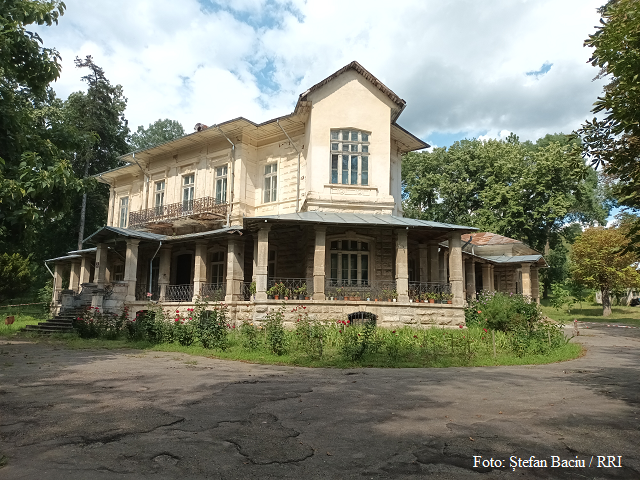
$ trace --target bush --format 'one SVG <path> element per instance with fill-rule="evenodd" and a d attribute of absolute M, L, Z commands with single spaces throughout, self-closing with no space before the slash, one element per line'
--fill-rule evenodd
<path fill-rule="evenodd" d="M 198 336 L 204 348 L 210 349 L 217 348 L 224 351 L 228 346 L 228 336 L 229 326 L 227 318 L 227 309 L 223 305 L 210 310 L 202 310 L 197 313 L 196 318 L 196 327 Z"/>
<path fill-rule="evenodd" d="M 10 255 L 7 253 L 0 254 L 0 300 L 12 298 L 25 292 L 30 286 L 32 279 L 31 267 L 29 257 L 25 258 L 17 253 Z"/>
<path fill-rule="evenodd" d="M 287 307 L 283 306 L 277 310 L 269 312 L 265 317 L 264 324 L 266 335 L 266 343 L 271 352 L 277 355 L 284 355 L 287 351 L 287 336 L 283 325 L 284 319 L 284 309 Z"/>
<path fill-rule="evenodd" d="M 258 328 L 251 322 L 244 321 L 240 328 L 240 334 L 242 341 L 242 346 L 246 349 L 250 351 L 254 351 L 258 349 L 260 345 L 260 336 Z"/>
<path fill-rule="evenodd" d="M 298 306 L 292 312 L 298 312 L 298 317 L 296 320 L 296 340 L 301 351 L 308 356 L 318 358 L 322 357 L 324 348 L 324 343 L 327 333 L 327 328 L 325 324 L 315 319 L 310 318 L 305 306 Z"/>
<path fill-rule="evenodd" d="M 344 328 L 344 333 L 341 338 L 340 352 L 343 357 L 352 361 L 358 361 L 368 352 L 378 348 L 379 344 L 376 337 L 376 324 L 371 321 L 367 322 L 363 327 L 354 326 L 349 324 L 349 321 L 342 321 Z"/>

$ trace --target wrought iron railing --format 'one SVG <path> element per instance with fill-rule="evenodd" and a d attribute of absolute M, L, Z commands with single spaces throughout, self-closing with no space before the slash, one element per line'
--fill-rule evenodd
<path fill-rule="evenodd" d="M 185 217 L 196 217 L 200 219 L 217 219 L 226 217 L 228 203 L 217 203 L 215 197 L 204 197 L 202 198 L 154 207 L 136 212 L 130 212 L 129 217 L 129 226 L 134 227 L 154 222 L 175 220 Z"/>
<path fill-rule="evenodd" d="M 140 301 L 143 300 L 149 300 L 158 301 L 160 294 L 160 285 L 156 284 L 151 287 L 152 291 L 150 292 L 147 284 L 140 283 L 136 283 L 135 296 L 136 300 Z"/>
<path fill-rule="evenodd" d="M 193 300 L 194 286 L 191 284 L 187 284 L 185 285 L 170 285 L 166 286 L 165 301 L 172 302 L 190 302 Z"/>
<path fill-rule="evenodd" d="M 252 282 L 242 282 L 241 287 L 241 296 L 245 302 L 251 300 L 253 295 L 252 290 L 255 290 L 255 284 Z M 253 283 L 253 287 L 252 289 L 252 285 Z"/>
<path fill-rule="evenodd" d="M 210 283 L 201 285 L 200 295 L 202 299 L 209 301 L 222 301 L 225 299 L 226 291 L 226 282 L 220 283 Z"/>
<path fill-rule="evenodd" d="M 328 279 L 325 283 L 325 296 L 327 299 L 368 300 L 390 301 L 397 298 L 396 282 L 390 281 L 368 281 L 352 282 L 333 279 Z"/>
<path fill-rule="evenodd" d="M 432 282 L 409 282 L 409 288 L 408 290 L 409 298 L 415 301 L 427 301 L 433 299 L 435 303 L 446 303 L 452 299 L 451 292 L 451 285 L 446 283 Z"/>
<path fill-rule="evenodd" d="M 283 297 L 296 298 L 296 299 L 310 297 L 313 292 L 313 279 L 301 278 L 269 278 L 267 284 L 267 294 L 271 297 L 277 295 L 282 299 Z"/>

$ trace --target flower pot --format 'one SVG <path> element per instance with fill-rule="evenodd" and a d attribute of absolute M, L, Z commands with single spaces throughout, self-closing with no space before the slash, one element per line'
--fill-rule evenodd
<path fill-rule="evenodd" d="M 435 299 L 429 299 L 429 303 L 434 304 L 435 303 Z"/>
<path fill-rule="evenodd" d="M 397 302 L 396 301 L 395 297 L 394 299 L 392 299 L 393 302 Z"/>
<path fill-rule="evenodd" d="M 279 295 L 274 295 L 274 299 L 277 300 L 279 299 Z"/>
<path fill-rule="evenodd" d="M 311 298 L 309 296 L 305 296 L 304 299 L 304 300 L 308 300 Z"/>
<path fill-rule="evenodd" d="M 5 325 L 10 325 L 14 323 L 15 317 L 13 316 L 7 316 L 5 320 Z"/>
<path fill-rule="evenodd" d="M 448 300 L 447 303 L 448 304 L 452 304 L 452 300 Z"/>
<path fill-rule="evenodd" d="M 286 296 L 285 295 L 284 300 L 289 300 L 289 298 L 290 297 Z"/>

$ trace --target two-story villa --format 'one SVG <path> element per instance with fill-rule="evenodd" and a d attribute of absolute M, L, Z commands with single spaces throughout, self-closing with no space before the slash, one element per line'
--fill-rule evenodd
<path fill-rule="evenodd" d="M 401 198 L 401 158 L 404 153 L 429 146 L 396 123 L 406 103 L 359 64 L 354 61 L 301 94 L 292 114 L 257 124 L 241 117 L 210 127 L 198 124 L 197 132 L 149 149 L 122 156 L 127 165 L 100 174 L 97 178 L 111 187 L 107 225 L 84 240 L 89 248 L 52 260 L 56 266 L 55 287 L 60 291 L 65 264 L 69 270 L 69 288 L 77 293 L 81 286 L 92 293 L 94 304 L 113 309 L 128 305 L 132 312 L 143 310 L 150 299 L 177 308 L 189 308 L 197 298 L 225 299 L 232 320 L 257 319 L 283 302 L 274 295 L 301 298 L 319 318 L 338 319 L 358 310 L 376 313 L 380 324 L 412 323 L 454 325 L 464 324 L 463 301 L 480 288 L 522 292 L 538 298 L 537 268 L 545 263 L 540 255 L 532 251 L 508 260 L 475 252 L 473 241 L 460 236 L 474 234 L 474 228 L 403 218 Z"/>

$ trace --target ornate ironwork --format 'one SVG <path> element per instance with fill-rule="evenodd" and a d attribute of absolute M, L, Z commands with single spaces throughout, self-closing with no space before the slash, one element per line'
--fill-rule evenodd
<path fill-rule="evenodd" d="M 241 287 L 241 295 L 244 301 L 250 301 L 252 298 L 253 293 L 251 292 L 252 288 L 251 286 L 254 282 L 242 282 Z M 255 283 L 254 285 L 254 290 L 255 288 Z"/>
<path fill-rule="evenodd" d="M 170 285 L 166 286 L 165 301 L 172 302 L 191 302 L 193 299 L 194 286 L 191 284 L 187 284 L 185 285 Z"/>
<path fill-rule="evenodd" d="M 200 296 L 205 300 L 210 301 L 222 301 L 225 299 L 226 291 L 226 281 L 221 283 L 217 283 L 201 284 Z"/>
<path fill-rule="evenodd" d="M 451 285 L 437 282 L 409 282 L 409 298 L 415 301 L 429 301 L 429 299 L 433 299 L 437 303 L 447 303 L 447 301 L 451 300 Z"/>
<path fill-rule="evenodd" d="M 281 300 L 285 296 L 290 298 L 309 297 L 313 294 L 313 279 L 301 278 L 269 278 L 267 284 L 268 293 L 270 289 L 277 290 Z"/>
<path fill-rule="evenodd" d="M 160 294 L 160 286 L 156 284 L 152 286 L 152 292 L 149 292 L 147 284 L 136 283 L 136 287 L 135 296 L 137 301 L 144 300 L 149 300 L 158 301 Z"/>
<path fill-rule="evenodd" d="M 224 218 L 227 213 L 228 203 L 218 203 L 214 197 L 203 197 L 197 199 L 159 206 L 136 212 L 130 212 L 129 217 L 129 226 L 134 227 L 156 222 L 169 221 L 187 217 L 194 217 L 200 219 L 215 219 Z"/>
<path fill-rule="evenodd" d="M 376 300 L 384 301 L 391 300 L 397 297 L 396 287 L 396 283 L 392 281 L 380 281 L 353 283 L 352 282 L 330 279 L 325 282 L 325 298 L 365 300 L 368 299 L 372 301 Z"/>

